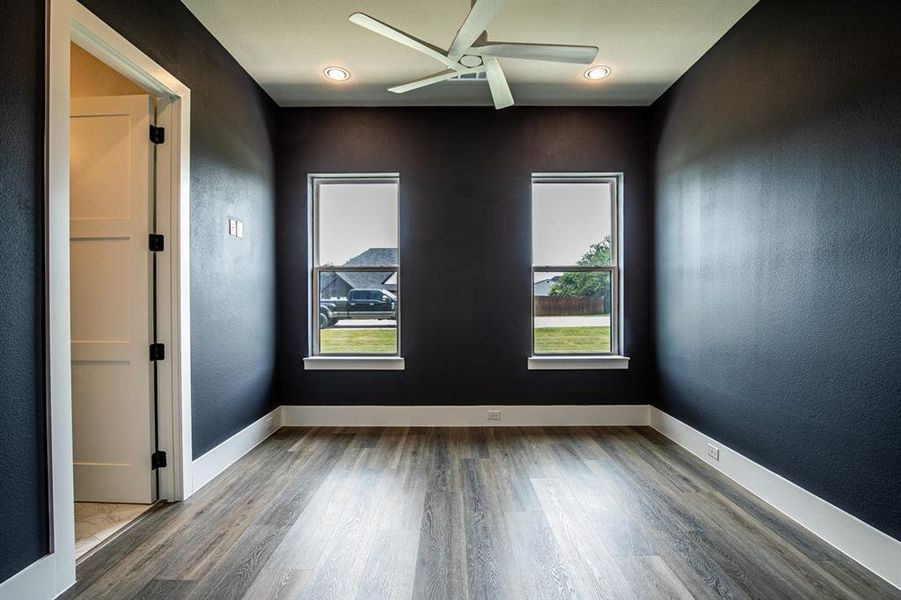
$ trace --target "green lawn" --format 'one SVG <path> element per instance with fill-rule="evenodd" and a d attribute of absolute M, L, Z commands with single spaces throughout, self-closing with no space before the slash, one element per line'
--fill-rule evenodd
<path fill-rule="evenodd" d="M 601 327 L 544 327 L 536 328 L 534 336 L 535 352 L 539 354 L 576 353 L 603 353 L 610 352 L 610 326 Z"/>
<path fill-rule="evenodd" d="M 359 353 L 364 354 L 395 354 L 397 350 L 397 329 L 391 328 L 358 329 L 354 328 L 331 328 L 320 331 L 320 352 L 324 354 L 330 353 L 341 354 Z"/>
<path fill-rule="evenodd" d="M 610 351 L 610 327 L 548 327 L 535 329 L 535 352 L 542 354 L 567 353 L 602 353 Z M 397 340 L 395 328 L 377 328 L 367 329 L 345 328 L 331 328 L 320 331 L 320 351 L 324 354 L 350 354 L 354 353 L 373 354 L 396 354 Z"/>

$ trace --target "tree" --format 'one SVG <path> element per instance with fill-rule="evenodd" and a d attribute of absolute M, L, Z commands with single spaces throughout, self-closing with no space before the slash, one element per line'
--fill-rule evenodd
<path fill-rule="evenodd" d="M 581 266 L 609 266 L 611 263 L 611 240 L 610 235 L 606 235 L 601 241 L 591 245 L 589 249 L 577 263 Z"/>
<path fill-rule="evenodd" d="M 608 272 L 570 272 L 560 275 L 549 291 L 549 296 L 568 297 L 581 297 L 588 296 L 603 297 L 605 301 L 605 306 L 609 306 L 610 282 Z M 581 266 L 606 266 L 611 264 L 611 239 L 609 235 L 604 237 L 601 241 L 591 245 L 589 249 L 577 263 Z"/>

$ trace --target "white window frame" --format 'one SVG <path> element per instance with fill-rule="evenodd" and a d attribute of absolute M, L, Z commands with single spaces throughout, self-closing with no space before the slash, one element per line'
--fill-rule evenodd
<path fill-rule="evenodd" d="M 623 269 L 622 220 L 623 173 L 532 173 L 531 184 L 580 183 L 609 184 L 611 189 L 611 266 L 557 265 L 535 265 L 533 246 L 529 283 L 531 302 L 530 336 L 531 344 L 528 366 L 529 370 L 586 369 L 627 369 L 629 358 L 623 355 L 622 309 L 623 305 L 622 282 Z M 609 272 L 611 284 L 611 348 L 609 352 L 599 353 L 541 354 L 535 353 L 535 274 L 543 272 Z"/>
<path fill-rule="evenodd" d="M 398 192 L 396 217 L 399 231 L 400 201 L 400 173 L 341 173 L 337 174 L 308 174 L 308 249 L 309 263 L 308 267 L 309 281 L 308 306 L 309 324 L 308 331 L 309 341 L 308 356 L 304 358 L 304 369 L 311 370 L 401 370 L 405 367 L 401 352 L 401 278 L 400 269 L 401 259 L 400 236 L 398 232 L 398 264 L 394 266 L 357 267 L 341 266 L 324 266 L 320 264 L 320 242 L 319 221 L 320 191 L 322 185 L 351 184 L 357 185 L 394 183 Z M 321 354 L 319 346 L 320 331 L 319 318 L 319 294 L 320 274 L 328 272 L 381 272 L 392 271 L 396 277 L 398 293 L 397 320 L 397 345 L 395 354 L 368 354 L 364 353 L 344 354 Z"/>

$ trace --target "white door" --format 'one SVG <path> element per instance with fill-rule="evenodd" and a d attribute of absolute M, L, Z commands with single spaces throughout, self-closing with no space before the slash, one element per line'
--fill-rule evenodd
<path fill-rule="evenodd" d="M 154 442 L 153 371 L 149 356 L 151 337 L 151 255 L 148 249 L 148 235 L 151 231 L 151 154 L 149 136 L 151 105 L 149 96 L 72 98 L 70 125 L 70 200 L 72 387 L 75 500 L 86 501 L 151 503 L 155 499 L 155 477 L 150 465 Z"/>

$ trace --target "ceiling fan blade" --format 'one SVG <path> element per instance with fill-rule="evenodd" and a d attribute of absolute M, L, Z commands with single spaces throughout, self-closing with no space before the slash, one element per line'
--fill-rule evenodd
<path fill-rule="evenodd" d="M 493 101 L 496 109 L 500 109 L 508 107 L 514 104 L 514 100 L 505 76 L 497 59 L 493 57 L 488 57 L 485 61 L 486 72 Z"/>
<path fill-rule="evenodd" d="M 459 60 L 486 29 L 489 24 L 504 5 L 505 0 L 476 0 L 464 22 L 458 31 L 448 51 L 448 57 L 455 62 Z"/>
<path fill-rule="evenodd" d="M 418 51 L 437 60 L 450 68 L 458 70 L 464 68 L 455 60 L 451 60 L 437 48 L 433 46 L 362 13 L 357 12 L 349 16 L 349 21 L 355 24 L 410 48 Z"/>
<path fill-rule="evenodd" d="M 521 43 L 492 43 L 473 47 L 467 52 L 485 57 L 489 56 L 509 58 L 531 60 L 584 64 L 591 64 L 597 56 L 598 48 L 593 46 L 561 45 Z"/>
<path fill-rule="evenodd" d="M 389 88 L 389 91 L 400 94 L 431 85 L 437 83 L 448 80 L 459 75 L 471 73 L 477 73 L 485 70 L 484 66 L 472 68 L 458 71 L 454 70 L 448 70 L 419 80 Z"/>

